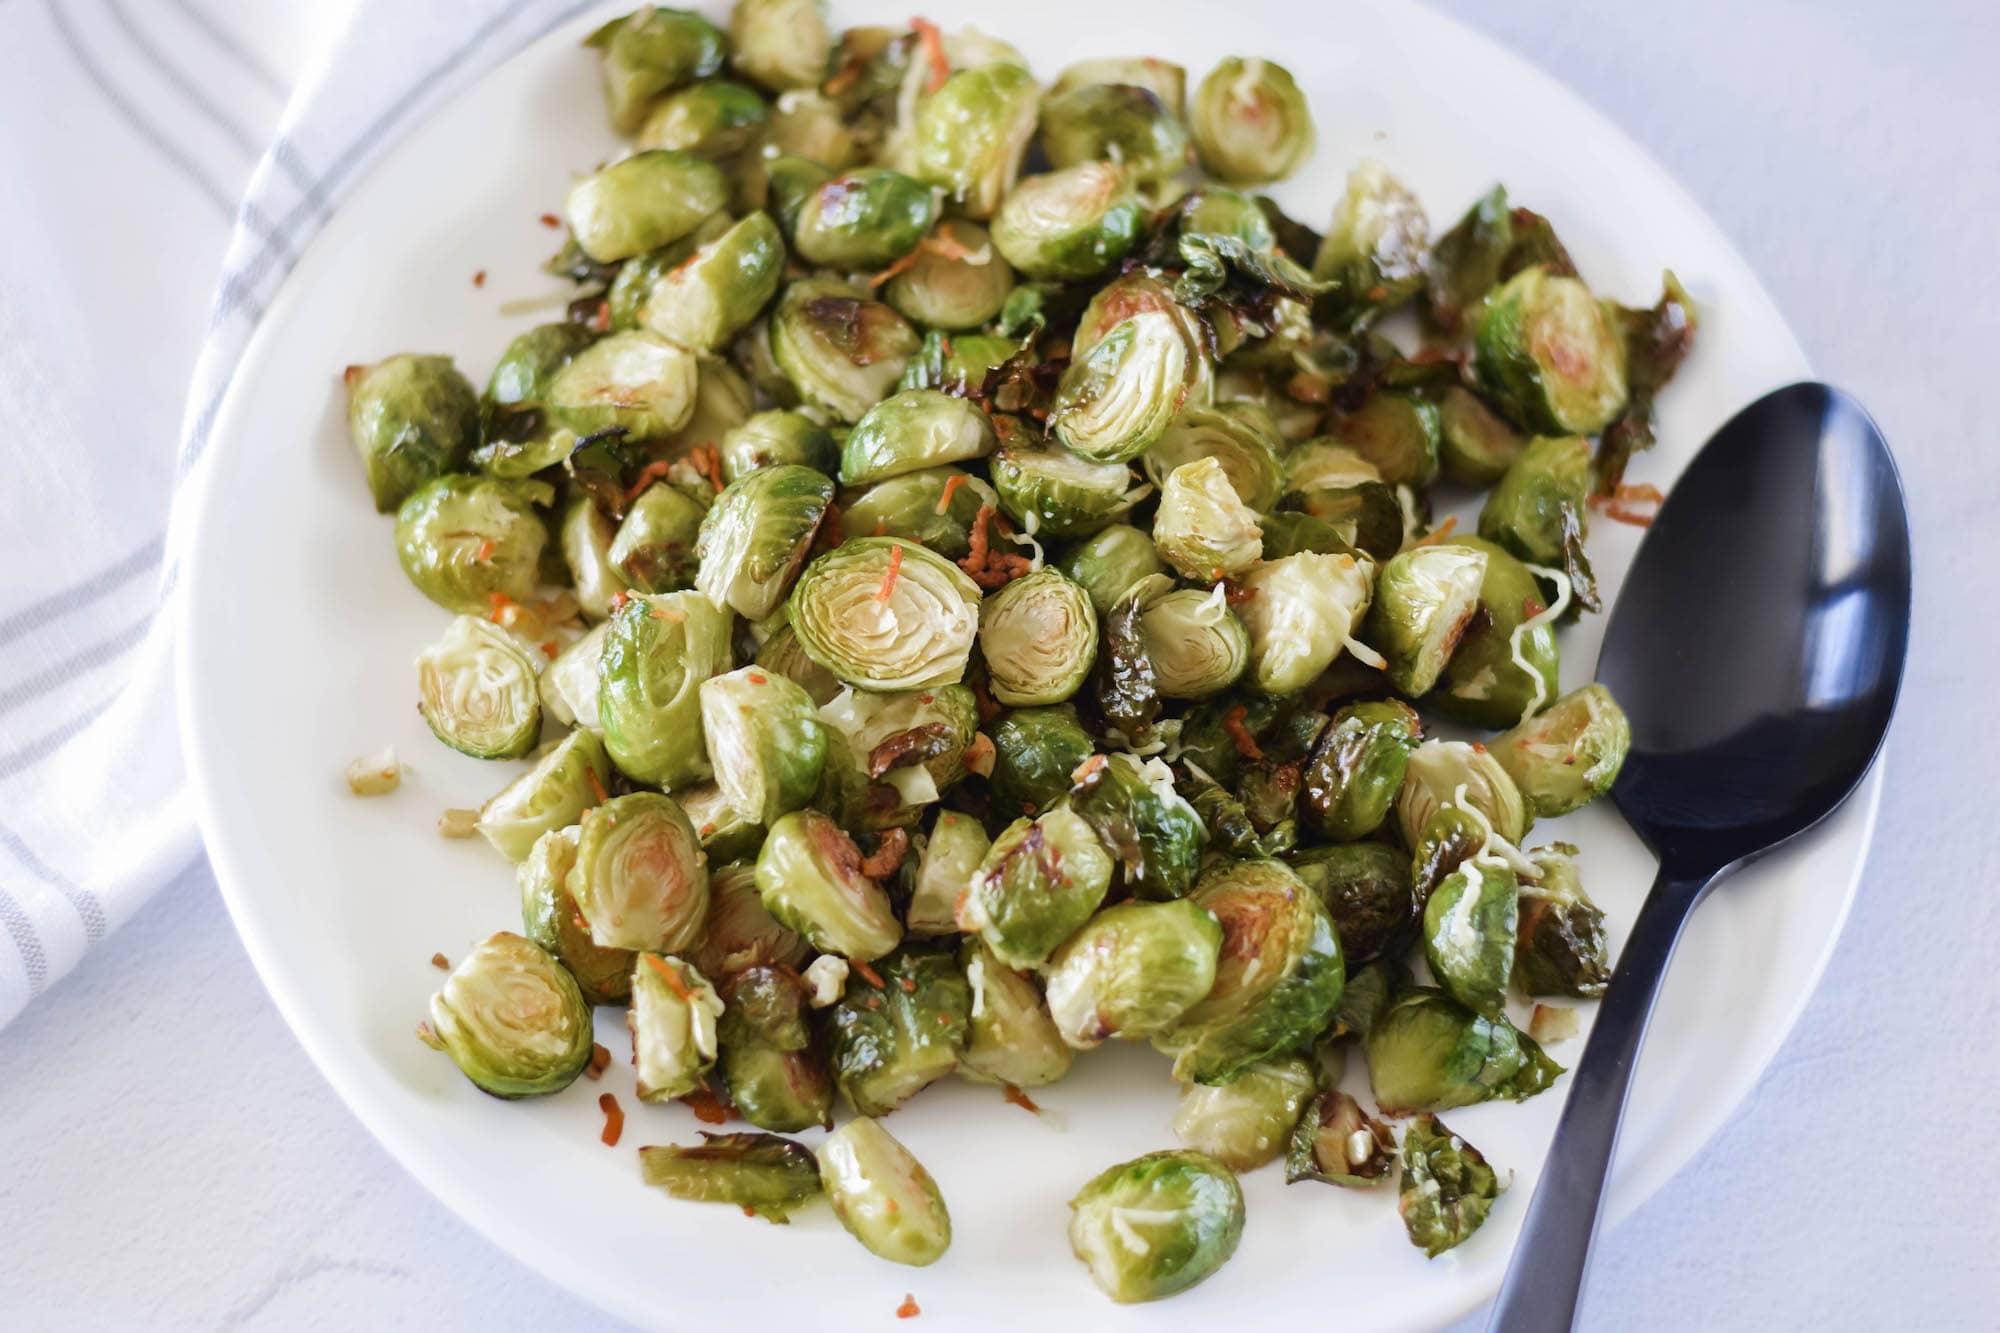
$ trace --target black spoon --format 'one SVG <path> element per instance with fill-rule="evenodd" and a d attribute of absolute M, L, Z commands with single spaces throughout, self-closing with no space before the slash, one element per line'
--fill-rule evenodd
<path fill-rule="evenodd" d="M 1907 518 L 1896 467 L 1877 427 L 1857 402 L 1827 385 L 1805 382 L 1778 389 L 1743 410 L 1716 433 L 1675 484 L 1636 557 L 1609 622 L 1596 674 L 1630 715 L 1633 746 L 1611 794 L 1629 822 L 1660 859 L 1659 875 L 1632 928 L 1577 1066 L 1546 1163 L 1488 1327 L 1490 1333 L 1559 1333 L 1572 1328 L 1624 1103 L 1655 997 L 1685 920 L 1720 876 L 1817 824 L 1842 803 L 1870 768 L 1890 722 L 1906 655 L 1911 601 L 1911 561 Z"/>

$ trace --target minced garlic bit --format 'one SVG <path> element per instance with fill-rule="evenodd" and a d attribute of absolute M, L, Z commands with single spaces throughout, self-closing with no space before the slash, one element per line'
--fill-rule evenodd
<path fill-rule="evenodd" d="M 449 808 L 440 815 L 437 827 L 441 836 L 456 839 L 470 838 L 477 830 L 478 810 Z"/>
<path fill-rule="evenodd" d="M 1549 1044 L 1573 1038 L 1580 1031 L 1580 1019 L 1575 1008 L 1553 1006 L 1537 1003 L 1532 1010 L 1529 1026 L 1529 1035 L 1538 1043 Z"/>
<path fill-rule="evenodd" d="M 378 796 L 392 793 L 399 787 L 402 769 L 393 747 L 386 746 L 379 750 L 354 760 L 346 767 L 346 779 L 351 792 L 357 796 Z"/>
<path fill-rule="evenodd" d="M 809 991 L 809 1002 L 813 1008 L 826 1008 L 837 1002 L 844 993 L 850 971 L 848 961 L 836 955 L 828 954 L 817 958 L 802 972 Z"/>

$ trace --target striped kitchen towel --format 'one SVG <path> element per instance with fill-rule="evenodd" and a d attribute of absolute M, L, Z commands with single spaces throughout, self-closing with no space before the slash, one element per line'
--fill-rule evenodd
<path fill-rule="evenodd" d="M 173 658 L 177 573 L 190 535 L 176 519 L 175 499 L 199 478 L 216 416 L 243 348 L 304 247 L 372 160 L 449 95 L 590 4 L 592 0 L 362 0 L 351 6 L 276 5 L 250 0 L 20 0 L 0 6 L 0 288 L 0 628 L 0 1025 L 11 1019 L 200 854 L 178 741 Z"/>

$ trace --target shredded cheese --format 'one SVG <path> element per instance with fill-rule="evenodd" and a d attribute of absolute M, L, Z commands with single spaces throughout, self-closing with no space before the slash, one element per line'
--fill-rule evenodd
<path fill-rule="evenodd" d="M 1224 582 L 1217 582 L 1213 587 L 1209 596 L 1192 611 L 1189 618 L 1200 624 L 1211 626 L 1220 624 L 1227 614 L 1227 591 Z"/>
<path fill-rule="evenodd" d="M 1558 590 L 1552 603 L 1517 626 L 1510 636 L 1509 644 L 1511 660 L 1534 682 L 1533 694 L 1520 720 L 1524 721 L 1533 716 L 1547 701 L 1548 692 L 1547 683 L 1542 673 L 1532 667 L 1524 655 L 1525 635 L 1539 625 L 1553 621 L 1567 609 L 1572 597 L 1572 583 L 1564 572 L 1552 568 L 1523 562 L 1530 571 L 1553 582 Z"/>
<path fill-rule="evenodd" d="M 1185 760 L 1184 765 L 1192 776 L 1198 780 L 1213 785 L 1219 785 L 1216 780 L 1192 760 Z"/>
<path fill-rule="evenodd" d="M 1376 670 L 1386 669 L 1386 658 L 1350 634 L 1343 637 L 1343 644 L 1348 653 L 1364 664 Z"/>
<path fill-rule="evenodd" d="M 1018 545 L 1023 545 L 1032 549 L 1031 570 L 1038 571 L 1044 567 L 1045 559 L 1043 547 L 1033 534 L 1036 526 L 1036 514 L 1030 511 L 1024 520 L 1024 531 L 1016 534 L 1008 534 L 1008 539 Z"/>
<path fill-rule="evenodd" d="M 1466 799 L 1467 784 L 1458 784 L 1450 804 L 1464 812 L 1480 826 L 1483 836 L 1482 846 L 1470 859 L 1468 864 L 1481 862 L 1504 867 L 1514 871 L 1518 877 L 1523 875 L 1537 879 L 1542 875 L 1540 867 L 1506 839 L 1501 838 L 1486 815 Z"/>

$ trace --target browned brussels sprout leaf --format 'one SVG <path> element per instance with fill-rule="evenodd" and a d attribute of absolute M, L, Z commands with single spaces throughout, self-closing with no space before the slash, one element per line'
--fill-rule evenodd
<path fill-rule="evenodd" d="M 1462 1243 L 1481 1226 L 1504 1186 L 1481 1153 L 1428 1112 L 1415 1118 L 1406 1130 L 1402 1148 L 1403 1175 L 1397 1207 L 1412 1242 L 1432 1258 Z"/>
<path fill-rule="evenodd" d="M 1336 1089 L 1320 1093 L 1305 1109 L 1292 1136 L 1286 1159 L 1286 1184 L 1310 1181 L 1349 1186 L 1370 1186 L 1388 1179 L 1396 1158 L 1396 1142 L 1392 1131 L 1383 1123 L 1366 1114 L 1353 1097 Z"/>
<path fill-rule="evenodd" d="M 1145 743 L 1162 707 L 1151 660 L 1140 627 L 1143 598 L 1130 592 L 1121 598 L 1104 617 L 1103 646 L 1093 673 L 1092 693 L 1103 720 L 1136 746 Z"/>
<path fill-rule="evenodd" d="M 1278 251 L 1288 256 L 1316 256 L 1322 243 L 1322 235 L 1316 230 L 1293 219 L 1268 195 L 1256 195 L 1254 200 L 1276 238 Z"/>
<path fill-rule="evenodd" d="M 1308 301 L 1333 284 L 1315 280 L 1308 269 L 1283 254 L 1258 248 L 1237 236 L 1221 234 L 1192 234 L 1179 237 L 1177 247 L 1184 270 L 1173 288 L 1176 301 L 1195 309 L 1218 305 L 1268 314 L 1271 303 L 1279 296 Z"/>
<path fill-rule="evenodd" d="M 644 1180 L 678 1199 L 731 1203 L 775 1223 L 787 1223 L 790 1211 L 821 1192 L 820 1174 L 814 1153 L 797 1143 L 769 1133 L 704 1134 L 704 1143 L 697 1146 L 647 1146 L 639 1149 Z"/>
<path fill-rule="evenodd" d="M 1456 336 L 1464 326 L 1466 313 L 1499 281 L 1501 269 L 1514 238 L 1513 221 L 1504 186 L 1498 185 L 1478 200 L 1456 224 L 1434 243 L 1428 262 L 1428 312 L 1432 323 L 1442 332 Z"/>
<path fill-rule="evenodd" d="M 1267 854 L 1256 828 L 1242 804 L 1226 790 L 1216 783 L 1192 777 L 1186 784 L 1187 799 L 1201 818 L 1213 843 L 1233 857 L 1254 858 Z"/>
<path fill-rule="evenodd" d="M 1141 762 L 1128 754 L 1094 755 L 1078 769 L 1068 796 L 1070 807 L 1091 826 L 1118 864 L 1126 890 L 1141 898 L 1163 900 L 1181 897 L 1192 883 L 1202 857 L 1205 829 L 1195 810 L 1174 789 L 1171 771 L 1160 761 Z"/>
<path fill-rule="evenodd" d="M 1624 409 L 1602 434 L 1596 459 L 1596 494 L 1616 495 L 1631 456 L 1654 445 L 1653 410 L 1657 395 L 1673 377 L 1691 347 L 1697 324 L 1695 306 L 1671 270 L 1664 273 L 1662 297 L 1651 309 L 1612 307 L 1614 324 L 1621 330 L 1625 344 L 1628 399 Z"/>

